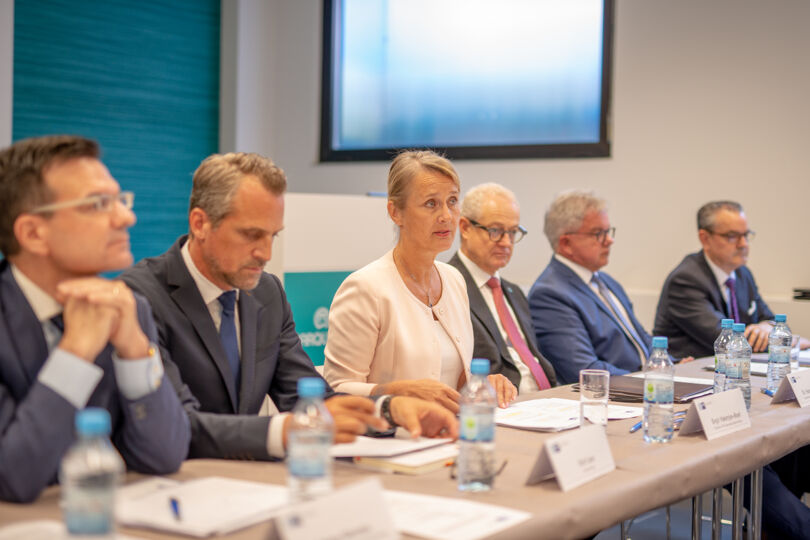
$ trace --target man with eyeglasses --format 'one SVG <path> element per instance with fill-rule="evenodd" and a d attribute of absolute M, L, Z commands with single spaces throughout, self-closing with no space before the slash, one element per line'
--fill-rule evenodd
<path fill-rule="evenodd" d="M 749 230 L 747 218 L 741 205 L 731 201 L 717 201 L 704 204 L 697 213 L 698 237 L 703 250 L 686 256 L 667 278 L 663 287 L 656 312 L 654 333 L 668 337 L 670 350 L 673 355 L 713 356 L 713 344 L 719 333 L 721 320 L 728 317 L 746 325 L 745 334 L 754 351 L 761 352 L 767 349 L 773 313 L 759 293 L 753 276 L 746 264 L 754 231 Z M 810 347 L 810 342 L 802 339 L 802 348 Z"/>
<path fill-rule="evenodd" d="M 526 229 L 520 225 L 520 209 L 514 194 L 500 184 L 488 183 L 477 186 L 469 191 L 462 201 L 460 223 L 460 249 L 448 262 L 460 271 L 466 282 L 474 333 L 473 357 L 488 358 L 491 363 L 491 372 L 504 374 L 521 393 L 547 389 L 556 384 L 554 369 L 537 348 L 526 297 L 519 286 L 500 277 L 499 271 L 509 263 L 515 245 L 526 235 Z"/>
<path fill-rule="evenodd" d="M 611 246 L 614 241 L 615 228 L 610 225 L 605 201 L 590 191 L 572 190 L 558 195 L 545 214 L 544 231 L 554 251 L 551 261 L 533 285 L 529 294 L 529 305 L 539 348 L 552 364 L 561 383 L 576 383 L 581 369 L 604 369 L 617 375 L 639 370 L 651 347 L 651 338 L 636 318 L 630 300 L 619 283 L 601 270 L 608 262 Z"/>
<path fill-rule="evenodd" d="M 171 384 L 166 379 L 157 346 L 157 332 L 146 299 L 135 294 L 122 282 L 97 277 L 100 272 L 119 270 L 133 263 L 127 229 L 135 223 L 132 193 L 123 192 L 99 159 L 99 147 L 94 141 L 74 136 L 52 136 L 22 140 L 0 152 L 0 250 L 6 259 L 0 261 L 0 385 L 0 499 L 21 502 L 34 500 L 45 486 L 56 481 L 60 460 L 74 441 L 74 418 L 77 411 L 87 406 L 106 408 L 111 417 L 112 441 L 130 469 L 149 474 L 166 474 L 176 471 L 186 456 L 190 437 L 189 421 Z"/>

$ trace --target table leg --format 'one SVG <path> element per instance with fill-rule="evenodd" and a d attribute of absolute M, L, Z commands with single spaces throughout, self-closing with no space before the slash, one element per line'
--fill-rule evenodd
<path fill-rule="evenodd" d="M 692 540 L 700 540 L 701 535 L 702 505 L 702 495 L 698 495 L 692 498 Z"/>
<path fill-rule="evenodd" d="M 743 501 L 743 477 L 734 480 L 732 490 L 732 499 L 733 503 L 732 516 L 732 540 L 742 540 Z"/>
<path fill-rule="evenodd" d="M 714 488 L 712 492 L 713 497 L 712 506 L 712 540 L 721 540 L 722 534 L 722 502 L 723 488 Z"/>
<path fill-rule="evenodd" d="M 753 540 L 760 540 L 761 536 L 762 516 L 762 492 L 763 472 L 761 467 L 752 472 L 751 477 L 751 498 L 750 513 L 751 517 L 750 524 L 750 528 Z"/>

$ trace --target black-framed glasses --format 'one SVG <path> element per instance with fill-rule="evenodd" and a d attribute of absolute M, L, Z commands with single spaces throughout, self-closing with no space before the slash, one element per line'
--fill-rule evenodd
<path fill-rule="evenodd" d="M 733 244 L 737 244 L 741 238 L 745 238 L 746 242 L 753 240 L 757 234 L 752 230 L 748 230 L 743 233 L 736 232 L 718 233 L 715 232 L 710 229 L 705 229 L 711 234 L 717 236 L 723 237 L 728 243 Z"/>
<path fill-rule="evenodd" d="M 515 228 L 511 229 L 505 229 L 501 227 L 487 227 L 471 219 L 467 218 L 472 225 L 485 231 L 488 233 L 490 239 L 494 242 L 499 242 L 505 235 L 509 236 L 510 240 L 513 244 L 518 243 L 527 234 L 527 230 L 523 226 L 519 225 Z"/>
<path fill-rule="evenodd" d="M 116 203 L 119 203 L 127 209 L 131 210 L 134 204 L 134 193 L 130 191 L 125 191 L 115 194 L 97 194 L 78 199 L 43 205 L 26 212 L 32 214 L 48 213 L 61 209 L 78 207 L 80 211 L 101 213 L 109 212 L 114 208 Z"/>
<path fill-rule="evenodd" d="M 607 238 L 610 237 L 610 239 L 615 239 L 615 235 L 616 229 L 614 226 L 609 228 L 597 231 L 591 232 L 570 232 L 564 234 L 571 235 L 582 235 L 594 237 L 597 242 L 601 244 L 606 242 Z"/>

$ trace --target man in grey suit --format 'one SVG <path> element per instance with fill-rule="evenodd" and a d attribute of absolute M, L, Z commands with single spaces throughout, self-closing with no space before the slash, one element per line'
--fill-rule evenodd
<path fill-rule="evenodd" d="M 755 233 L 748 228 L 747 218 L 741 205 L 731 201 L 717 201 L 704 204 L 697 213 L 698 237 L 702 246 L 701 251 L 687 255 L 666 279 L 660 296 L 655 319 L 654 334 L 668 336 L 670 352 L 676 356 L 686 355 L 698 357 L 713 355 L 713 344 L 720 331 L 721 318 L 731 318 L 746 325 L 745 334 L 755 352 L 766 351 L 773 317 L 772 311 L 761 297 L 752 274 L 745 264 L 748 258 L 750 241 Z M 810 347 L 810 342 L 802 340 L 802 348 Z"/>
<path fill-rule="evenodd" d="M 0 249 L 5 257 L 0 264 L 0 387 L 0 499 L 25 503 L 36 498 L 45 486 L 56 481 L 60 460 L 74 440 L 74 416 L 84 406 L 104 407 L 111 415 L 112 441 L 130 469 L 149 474 L 166 474 L 176 471 L 186 456 L 190 437 L 189 421 L 171 384 L 166 380 L 156 346 L 157 334 L 148 304 L 123 283 L 97 277 L 98 273 L 122 269 L 132 263 L 127 229 L 134 224 L 133 193 L 123 192 L 100 160 L 98 144 L 82 137 L 54 136 L 22 140 L 0 152 Z"/>
<path fill-rule="evenodd" d="M 491 373 L 502 373 L 522 393 L 545 389 L 557 384 L 553 367 L 537 348 L 527 300 L 520 287 L 500 277 L 499 271 L 509 263 L 515 245 L 527 232 L 520 224 L 520 209 L 514 193 L 499 184 L 487 183 L 471 189 L 466 195 L 462 203 L 460 223 L 460 249 L 448 262 L 460 271 L 466 282 L 474 333 L 474 356 L 491 360 Z"/>
<path fill-rule="evenodd" d="M 278 278 L 262 271 L 271 256 L 273 239 L 282 231 L 286 176 L 272 161 L 256 154 L 232 153 L 205 158 L 194 174 L 189 213 L 189 235 L 181 237 L 165 254 L 141 261 L 121 277 L 150 300 L 159 331 L 161 349 L 168 374 L 177 387 L 192 421 L 190 456 L 238 459 L 271 459 L 284 457 L 290 416 L 284 413 L 268 417 L 256 416 L 268 394 L 280 411 L 289 411 L 296 402 L 298 378 L 319 376 L 302 348 L 284 291 Z M 376 405 L 388 422 L 405 426 L 413 433 L 456 435 L 456 421 L 444 408 L 413 398 L 396 397 L 379 400 Z M 350 440 L 370 426 L 383 430 L 389 426 L 375 415 L 375 404 L 367 398 L 354 396 L 332 396 L 325 403 L 335 419 L 338 441 Z"/>

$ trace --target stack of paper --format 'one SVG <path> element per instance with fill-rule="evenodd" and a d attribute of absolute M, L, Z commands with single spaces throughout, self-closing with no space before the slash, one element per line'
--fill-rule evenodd
<path fill-rule="evenodd" d="M 343 458 L 351 458 L 353 462 L 364 467 L 407 474 L 421 474 L 442 468 L 451 465 L 458 453 L 458 449 L 449 438 L 436 439 L 420 438 L 416 439 L 388 438 L 373 438 L 360 436 L 352 443 L 334 445 L 331 451 L 332 457 Z"/>
<path fill-rule="evenodd" d="M 495 420 L 498 425 L 536 431 L 558 431 L 580 427 L 580 405 L 579 401 L 560 398 L 545 398 L 514 403 L 506 409 L 496 409 Z M 642 415 L 642 408 L 608 404 L 608 419 L 620 419 L 637 417 Z"/>
<path fill-rule="evenodd" d="M 274 513 L 288 502 L 287 488 L 281 486 L 217 477 L 209 477 L 180 483 L 160 477 L 122 488 L 119 492 L 116 516 L 120 524 L 133 527 L 141 527 L 201 537 L 228 533 L 270 519 Z M 172 508 L 172 498 L 176 501 L 177 513 Z"/>

